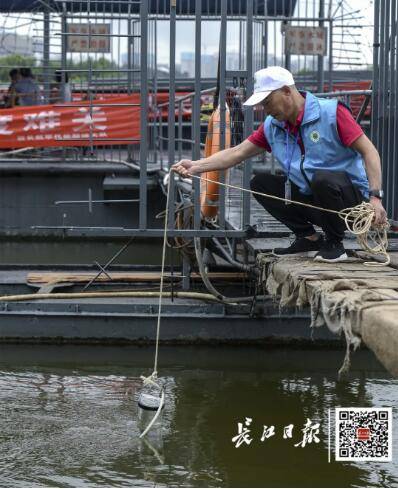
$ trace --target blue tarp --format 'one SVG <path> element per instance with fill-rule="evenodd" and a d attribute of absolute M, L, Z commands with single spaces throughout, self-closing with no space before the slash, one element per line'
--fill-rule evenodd
<path fill-rule="evenodd" d="M 118 0 L 110 1 L 102 0 L 97 2 L 94 0 L 80 0 L 71 2 L 66 1 L 67 10 L 71 12 L 89 11 L 88 10 L 99 12 L 126 12 L 139 13 L 140 5 L 129 0 Z M 11 12 L 36 12 L 45 10 L 45 5 L 49 5 L 51 11 L 60 11 L 62 8 L 62 3 L 55 0 L 0 0 L 0 12 L 6 13 Z M 271 16 L 277 15 L 290 16 L 292 15 L 297 0 L 254 0 L 254 5 L 255 15 L 265 15 L 266 13 Z M 228 15 L 246 15 L 246 10 L 247 2 L 240 0 L 223 0 L 219 1 L 211 0 L 202 0 L 202 15 L 220 15 L 221 6 L 220 8 L 221 1 L 227 1 Z M 148 1 L 150 13 L 168 14 L 169 10 L 170 0 L 141 0 Z M 177 14 L 195 15 L 195 0 L 177 0 Z"/>

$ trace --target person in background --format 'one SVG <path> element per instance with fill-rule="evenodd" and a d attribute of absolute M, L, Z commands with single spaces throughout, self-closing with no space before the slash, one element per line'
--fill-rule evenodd
<path fill-rule="evenodd" d="M 15 90 L 15 86 L 18 81 L 20 78 L 20 74 L 18 68 L 14 68 L 10 70 L 9 75 L 11 83 L 10 84 L 6 94 L 4 98 L 4 108 L 11 108 L 18 104 L 18 97 Z"/>
<path fill-rule="evenodd" d="M 39 86 L 35 80 L 31 70 L 32 69 L 24 67 L 19 70 L 20 74 L 20 78 L 15 84 L 15 92 L 18 97 L 19 101 L 19 105 L 24 106 L 28 106 L 39 105 L 42 103 L 42 99 Z"/>
<path fill-rule="evenodd" d="M 67 103 L 72 101 L 72 93 L 71 88 L 69 82 L 69 78 L 67 73 L 64 73 L 64 83 L 62 83 L 62 70 L 56 70 L 54 76 L 55 82 L 51 89 L 51 103 Z"/>

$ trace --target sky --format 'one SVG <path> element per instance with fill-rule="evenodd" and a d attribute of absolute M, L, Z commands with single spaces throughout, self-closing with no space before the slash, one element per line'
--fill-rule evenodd
<path fill-rule="evenodd" d="M 349 30 L 354 34 L 362 34 L 358 39 L 361 44 L 361 54 L 366 63 L 372 63 L 372 55 L 374 4 L 373 0 L 345 0 L 345 3 L 354 11 L 360 11 L 354 15 L 363 17 L 360 21 L 356 21 L 351 23 L 357 25 L 361 22 L 364 27 L 361 29 L 354 27 Z M 176 51 L 176 56 L 177 62 L 180 58 L 181 52 L 193 50 L 194 44 L 194 26 L 193 22 L 189 22 L 179 21 L 177 28 Z M 219 22 L 202 22 L 202 54 L 208 54 L 217 53 L 219 44 Z M 167 63 L 169 56 L 169 30 L 165 22 L 158 32 L 159 45 L 158 52 L 158 58 L 163 63 Z M 227 31 L 227 48 L 229 52 L 238 51 L 239 28 L 237 22 L 230 22 Z M 270 52 L 275 50 L 274 29 L 279 33 L 280 23 L 270 22 L 269 43 Z M 282 49 L 282 45 L 276 41 L 276 51 L 279 55 Z M 334 4 L 339 3 L 334 0 Z M 337 25 L 341 21 L 336 21 Z"/>
<path fill-rule="evenodd" d="M 372 60 L 373 18 L 373 0 L 343 0 L 354 11 L 360 11 L 354 15 L 363 17 L 360 21 L 356 20 L 355 25 L 362 23 L 365 27 L 361 29 L 353 28 L 349 30 L 354 34 L 360 34 L 359 40 L 361 44 L 361 56 L 366 64 L 370 64 Z M 180 62 L 182 52 L 194 51 L 194 22 L 179 20 L 177 24 L 176 53 L 176 63 Z M 213 54 L 218 52 L 219 42 L 219 21 L 203 21 L 202 26 L 202 43 L 201 50 L 202 54 Z M 11 31 L 16 29 L 19 34 L 40 35 L 40 26 L 37 22 L 34 26 L 25 15 L 9 17 L 0 14 L 0 29 L 4 26 L 11 27 Z M 168 64 L 169 56 L 169 28 L 167 21 L 159 21 L 158 26 L 158 64 Z M 280 31 L 280 23 L 269 22 L 269 52 L 275 51 L 277 56 L 281 55 L 282 49 Z M 229 22 L 227 32 L 227 50 L 230 54 L 239 50 L 239 28 L 237 22 Z M 123 42 L 115 39 L 114 44 L 121 43 L 117 47 L 118 51 L 128 51 Z M 52 41 L 54 45 L 53 52 L 57 51 L 55 45 L 59 43 L 60 37 L 54 37 Z M 307 0 L 311 12 L 311 0 Z M 335 5 L 341 0 L 334 0 Z M 348 35 L 345 39 L 350 40 Z"/>

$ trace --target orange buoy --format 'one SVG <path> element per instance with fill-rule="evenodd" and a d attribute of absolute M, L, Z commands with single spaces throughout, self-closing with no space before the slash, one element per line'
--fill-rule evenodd
<path fill-rule="evenodd" d="M 201 196 L 200 194 L 201 212 L 202 216 L 206 218 L 215 218 L 218 212 L 219 194 L 219 184 L 205 181 L 204 178 L 218 182 L 220 177 L 220 171 L 212 171 L 210 172 L 201 173 Z M 207 133 L 205 143 L 205 157 L 208 157 L 220 151 L 221 150 L 220 125 L 220 106 L 215 110 L 212 114 L 209 120 Z M 230 112 L 228 106 L 226 106 L 225 117 L 225 124 L 226 128 L 225 133 L 225 148 L 229 148 L 231 143 L 230 116 Z"/>

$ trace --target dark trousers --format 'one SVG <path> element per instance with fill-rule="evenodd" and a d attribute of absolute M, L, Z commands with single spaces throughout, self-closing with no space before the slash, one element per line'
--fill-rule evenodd
<path fill-rule="evenodd" d="M 327 238 L 334 241 L 342 241 L 346 227 L 344 222 L 338 215 L 293 204 L 286 205 L 284 202 L 261 196 L 254 195 L 257 201 L 276 219 L 285 225 L 299 237 L 309 236 L 315 233 L 314 224 L 322 228 Z M 339 210 L 357 205 L 366 200 L 358 188 L 354 186 L 346 172 L 323 170 L 317 170 L 314 175 L 311 185 L 312 195 L 303 195 L 295 184 L 291 183 L 291 196 L 292 200 L 303 202 L 334 210 Z M 269 194 L 284 198 L 286 177 L 280 175 L 258 174 L 251 181 L 251 190 Z"/>

